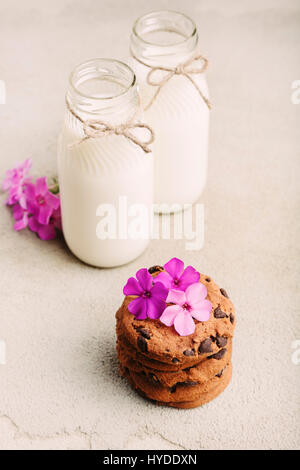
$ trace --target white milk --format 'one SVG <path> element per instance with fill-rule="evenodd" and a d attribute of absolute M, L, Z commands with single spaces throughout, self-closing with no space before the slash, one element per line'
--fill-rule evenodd
<path fill-rule="evenodd" d="M 120 197 L 127 202 L 129 208 L 134 204 L 142 204 L 149 209 L 153 201 L 153 177 L 152 173 L 153 161 L 151 153 L 146 153 L 137 145 L 122 135 L 107 135 L 103 137 L 92 138 L 79 143 L 84 136 L 82 124 L 67 109 L 64 124 L 59 143 L 58 162 L 60 193 L 62 211 L 63 233 L 70 250 L 81 260 L 92 265 L 102 267 L 110 267 L 127 263 L 141 254 L 148 244 L 149 234 L 148 227 L 144 227 L 145 234 L 138 239 L 130 239 L 119 219 L 127 219 L 127 213 L 119 212 Z M 135 85 L 126 92 L 126 80 L 132 71 L 126 66 L 115 61 L 111 64 L 99 59 L 79 66 L 79 71 L 75 69 L 77 85 L 68 89 L 67 98 L 73 110 L 83 119 L 100 119 L 111 124 L 122 124 L 135 113 L 138 103 Z M 111 88 L 105 89 L 107 80 L 113 80 L 115 75 L 120 82 L 125 81 L 125 91 L 121 91 L 122 95 L 118 95 L 120 83 L 113 84 L 113 98 Z M 88 86 L 82 76 L 93 67 L 100 78 L 93 76 Z M 105 79 L 103 79 L 103 68 L 105 68 Z M 121 80 L 116 74 L 120 72 Z"/>
<path fill-rule="evenodd" d="M 196 88 L 186 76 L 176 74 L 166 83 L 162 87 L 150 108 L 145 110 L 145 118 L 155 132 L 155 141 L 153 145 L 154 165 L 154 195 L 155 203 L 162 204 L 187 204 L 194 203 L 200 196 L 205 186 L 207 174 L 208 140 L 209 122 L 209 110 Z M 188 18 L 178 13 L 170 12 L 155 12 L 140 18 L 134 26 L 131 41 L 131 49 L 133 54 L 137 59 L 131 58 L 129 62 L 136 74 L 142 106 L 146 108 L 158 88 L 148 84 L 146 80 L 151 67 L 163 67 L 174 68 L 190 59 L 195 53 L 197 49 L 198 36 L 193 22 Z M 205 77 L 202 73 L 191 75 L 203 94 L 208 98 L 208 90 Z M 157 82 L 166 76 L 168 72 L 156 71 L 152 76 Z M 199 67 L 199 63 L 188 66 L 192 68 Z"/>

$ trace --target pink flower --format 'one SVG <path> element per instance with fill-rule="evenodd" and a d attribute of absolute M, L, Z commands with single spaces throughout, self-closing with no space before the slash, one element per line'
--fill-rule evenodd
<path fill-rule="evenodd" d="M 154 277 L 154 282 L 160 282 L 164 284 L 168 289 L 174 289 L 184 291 L 192 284 L 197 283 L 200 279 L 200 273 L 195 270 L 192 266 L 188 266 L 185 270 L 184 268 L 184 264 L 179 258 L 173 258 L 163 266 L 166 272 L 161 272 L 155 279 Z"/>
<path fill-rule="evenodd" d="M 205 299 L 207 295 L 207 289 L 203 284 L 198 282 L 189 286 L 185 292 L 177 290 L 171 290 L 167 298 L 167 303 L 172 303 L 175 305 L 168 306 L 164 311 L 159 320 L 168 327 L 174 325 L 175 330 L 182 336 L 186 336 L 192 334 L 195 330 L 195 324 L 193 318 L 199 321 L 206 321 L 209 319 L 212 308 L 211 302 Z"/>
<path fill-rule="evenodd" d="M 46 177 L 42 177 L 37 179 L 35 184 L 31 183 L 27 183 L 24 190 L 24 194 L 26 199 L 26 203 L 28 211 L 30 212 L 39 224 L 44 225 L 48 225 L 54 210 L 57 210 L 60 206 L 60 201 L 58 197 L 53 194 L 49 191 L 47 186 Z"/>
<path fill-rule="evenodd" d="M 30 217 L 28 221 L 28 226 L 32 231 L 37 233 L 40 239 L 45 240 L 50 240 L 56 238 L 57 230 L 61 230 L 62 226 L 61 225 L 61 213 L 60 208 L 54 209 L 50 218 L 48 224 L 44 225 L 39 223 L 35 216 Z"/>
<path fill-rule="evenodd" d="M 53 192 L 58 193 L 59 189 L 57 181 L 55 179 L 55 186 L 49 190 L 46 180 L 46 177 L 38 178 L 34 184 L 27 175 L 32 165 L 32 160 L 28 158 L 25 162 L 6 172 L 6 177 L 2 184 L 3 190 L 8 191 L 9 195 L 6 203 L 13 206 L 13 215 L 15 220 L 14 229 L 17 231 L 24 229 L 28 226 L 32 231 L 36 232 L 41 239 L 48 240 L 55 238 L 57 230 L 61 230 L 61 221 L 60 202 L 59 197 L 54 195 Z"/>
<path fill-rule="evenodd" d="M 27 227 L 29 218 L 29 215 L 27 209 L 25 209 L 18 203 L 16 203 L 13 207 L 13 216 L 16 221 L 14 225 L 14 230 L 18 231 L 23 229 Z"/>
<path fill-rule="evenodd" d="M 158 319 L 166 306 L 166 300 L 168 293 L 168 289 L 161 283 L 157 283 L 153 286 L 153 279 L 146 268 L 143 268 L 136 272 L 136 279 L 132 277 L 128 279 L 126 284 L 123 289 L 123 293 L 127 296 L 131 295 L 138 296 L 128 304 L 128 309 L 131 314 L 135 315 L 136 319 L 141 320 L 148 317 L 152 319 Z"/>
<path fill-rule="evenodd" d="M 6 177 L 2 184 L 2 189 L 5 191 L 9 191 L 9 196 L 5 204 L 12 205 L 18 202 L 24 207 L 25 207 L 23 191 L 25 184 L 31 180 L 26 177 L 28 173 L 32 166 L 32 160 L 28 158 L 25 162 L 6 172 Z"/>

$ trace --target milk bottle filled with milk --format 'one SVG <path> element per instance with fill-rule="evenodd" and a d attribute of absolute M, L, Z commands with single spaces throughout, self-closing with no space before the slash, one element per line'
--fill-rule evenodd
<path fill-rule="evenodd" d="M 150 230 L 151 205 L 153 201 L 153 161 L 150 146 L 153 139 L 151 128 L 143 123 L 138 98 L 135 74 L 127 65 L 116 60 L 96 59 L 84 63 L 75 68 L 70 77 L 66 97 L 66 106 L 65 117 L 58 148 L 58 164 L 63 230 L 65 239 L 70 249 L 79 259 L 94 266 L 109 267 L 120 265 L 131 261 L 143 252 L 149 242 Z"/>
<path fill-rule="evenodd" d="M 142 16 L 135 23 L 132 30 L 130 47 L 131 55 L 129 62 L 136 74 L 142 106 L 145 111 L 145 118 L 155 132 L 155 141 L 153 145 L 154 165 L 154 200 L 161 207 L 160 212 L 172 212 L 174 206 L 194 203 L 201 194 L 206 183 L 209 117 L 210 104 L 207 85 L 204 73 L 207 66 L 207 60 L 200 53 L 198 47 L 198 34 L 194 22 L 183 14 L 170 11 L 159 11 Z"/>

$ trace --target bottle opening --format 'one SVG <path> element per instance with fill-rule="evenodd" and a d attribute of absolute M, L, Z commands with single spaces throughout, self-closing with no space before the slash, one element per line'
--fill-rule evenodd
<path fill-rule="evenodd" d="M 171 65 L 176 65 L 190 57 L 195 50 L 198 42 L 198 37 L 196 25 L 190 18 L 181 13 L 173 11 L 157 11 L 145 15 L 139 18 L 134 24 L 131 39 L 131 51 L 133 56 L 145 62 L 150 66 L 163 65 L 163 60 L 170 61 Z"/>
<path fill-rule="evenodd" d="M 70 76 L 70 84 L 73 90 L 84 98 L 96 99 L 96 100 L 117 98 L 130 90 L 135 84 L 135 74 L 126 64 L 116 60 L 110 59 L 94 59 L 81 64 L 74 69 Z"/>
<path fill-rule="evenodd" d="M 184 14 L 172 11 L 159 11 L 150 13 L 139 18 L 134 25 L 133 32 L 138 38 L 148 44 L 156 46 L 166 46 L 166 47 L 180 44 L 196 34 L 196 27 L 194 22 Z"/>
<path fill-rule="evenodd" d="M 66 97 L 70 107 L 83 119 L 98 119 L 104 116 L 109 122 L 120 123 L 129 118 L 134 114 L 138 104 L 138 98 L 135 74 L 129 66 L 117 60 L 115 59 L 93 59 L 79 65 L 74 69 L 69 78 L 69 84 Z"/>

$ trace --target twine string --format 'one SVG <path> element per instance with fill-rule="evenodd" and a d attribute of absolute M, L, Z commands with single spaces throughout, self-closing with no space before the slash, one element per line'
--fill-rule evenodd
<path fill-rule="evenodd" d="M 152 150 L 148 147 L 154 142 L 154 133 L 151 127 L 143 123 L 134 123 L 135 114 L 130 121 L 120 125 L 113 125 L 101 120 L 91 120 L 93 119 L 83 120 L 72 108 L 66 98 L 66 105 L 68 110 L 82 125 L 84 136 L 81 140 L 70 145 L 78 145 L 87 140 L 106 136 L 114 134 L 119 136 L 123 136 L 141 148 L 146 153 L 150 153 Z M 139 129 L 146 129 L 148 132 L 148 137 L 142 139 L 133 133 Z"/>
<path fill-rule="evenodd" d="M 136 57 L 131 51 L 132 57 L 138 62 L 145 66 L 150 68 L 146 78 L 147 83 L 151 86 L 156 86 L 157 88 L 152 98 L 145 108 L 145 110 L 150 108 L 160 92 L 163 86 L 175 75 L 181 75 L 186 77 L 194 86 L 209 109 L 211 109 L 211 104 L 209 100 L 203 93 L 191 75 L 204 73 L 208 66 L 208 60 L 203 56 L 199 54 L 193 55 L 190 59 L 183 63 L 179 64 L 174 68 L 161 66 L 153 67 L 150 66 Z M 166 73 L 162 78 L 155 80 L 155 75 L 157 71 Z M 199 67 L 194 65 L 199 61 L 201 61 L 201 65 Z"/>

